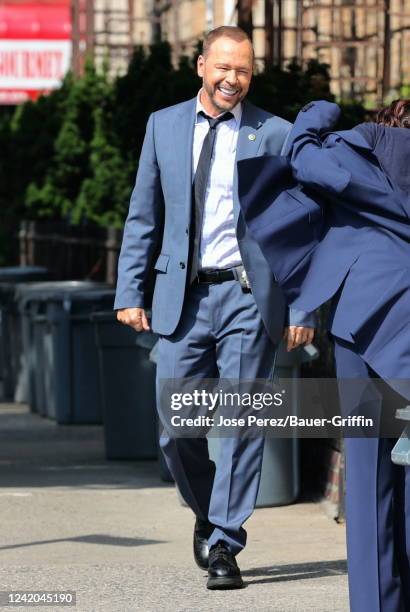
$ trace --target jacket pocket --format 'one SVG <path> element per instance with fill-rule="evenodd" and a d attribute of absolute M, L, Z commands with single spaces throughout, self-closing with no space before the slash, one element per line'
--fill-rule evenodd
<path fill-rule="evenodd" d="M 161 253 L 158 257 L 154 266 L 154 270 L 165 273 L 167 272 L 168 265 L 170 257 L 169 255 L 163 254 Z"/>

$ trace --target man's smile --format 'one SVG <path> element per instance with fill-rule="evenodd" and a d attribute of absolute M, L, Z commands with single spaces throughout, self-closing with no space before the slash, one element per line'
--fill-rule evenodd
<path fill-rule="evenodd" d="M 238 94 L 238 89 L 231 88 L 224 86 L 219 86 L 218 85 L 217 90 L 222 93 L 222 95 L 228 98 L 231 98 Z"/>

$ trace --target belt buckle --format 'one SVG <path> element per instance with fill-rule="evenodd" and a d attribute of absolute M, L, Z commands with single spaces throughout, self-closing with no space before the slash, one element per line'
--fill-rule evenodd
<path fill-rule="evenodd" d="M 240 285 L 243 290 L 251 290 L 251 286 L 245 269 L 244 266 L 239 266 L 236 270 L 236 275 L 238 282 L 239 280 Z"/>

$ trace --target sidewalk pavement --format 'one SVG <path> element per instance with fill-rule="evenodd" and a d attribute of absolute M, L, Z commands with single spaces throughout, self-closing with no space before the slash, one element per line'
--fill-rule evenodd
<path fill-rule="evenodd" d="M 30 413 L 24 405 L 0 404 L 0 590 L 75 590 L 77 594 L 76 608 L 34 607 L 39 611 L 75 610 L 80 612 L 183 612 L 211 611 L 348 612 L 344 527 L 329 519 L 320 503 L 300 503 L 285 507 L 257 509 L 247 524 L 248 546 L 237 558 L 247 587 L 238 591 L 206 591 L 206 574 L 194 565 L 191 547 L 193 517 L 190 510 L 180 506 L 174 487 L 160 482 L 156 462 L 107 462 L 104 458 L 102 426 L 61 426 Z M 0 610 L 28 610 L 32 608 L 5 607 Z"/>

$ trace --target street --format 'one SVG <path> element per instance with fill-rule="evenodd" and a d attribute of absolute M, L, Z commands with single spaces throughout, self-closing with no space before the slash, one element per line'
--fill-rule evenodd
<path fill-rule="evenodd" d="M 139 610 L 146 612 L 214 611 L 348 612 L 344 527 L 329 519 L 320 503 L 305 502 L 285 507 L 257 509 L 247 524 L 248 546 L 237 558 L 247 587 L 237 591 L 206 591 L 206 574 L 194 565 L 191 548 L 193 518 L 190 510 L 181 506 L 173 486 L 160 481 L 156 462 L 109 462 L 104 459 L 103 426 L 61 426 L 29 412 L 26 406 L 14 404 L 0 404 L 0 570 L 1 590 L 76 591 L 76 610 L 83 612 L 125 612 Z M 36 606 L 36 610 L 55 610 L 61 608 Z"/>

